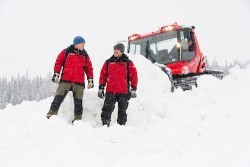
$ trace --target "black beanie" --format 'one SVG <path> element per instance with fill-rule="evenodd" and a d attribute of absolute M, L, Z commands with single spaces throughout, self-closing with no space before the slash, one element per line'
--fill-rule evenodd
<path fill-rule="evenodd" d="M 117 49 L 121 51 L 123 54 L 124 52 L 125 48 L 124 44 L 120 43 L 118 43 L 114 46 L 114 50 Z"/>

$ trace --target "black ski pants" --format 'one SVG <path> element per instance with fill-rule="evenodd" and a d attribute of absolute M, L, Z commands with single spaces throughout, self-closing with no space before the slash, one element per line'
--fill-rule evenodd
<path fill-rule="evenodd" d="M 115 95 L 111 93 L 106 93 L 105 99 L 104 101 L 104 105 L 102 109 L 101 120 L 102 118 L 103 125 L 109 125 L 110 121 L 111 121 L 111 117 L 112 113 L 113 112 L 115 107 L 115 103 L 118 102 L 118 116 L 117 123 L 124 126 L 127 121 L 127 116 L 126 111 L 128 107 L 129 101 L 128 103 L 129 97 L 129 95 L 127 94 L 115 94 Z"/>

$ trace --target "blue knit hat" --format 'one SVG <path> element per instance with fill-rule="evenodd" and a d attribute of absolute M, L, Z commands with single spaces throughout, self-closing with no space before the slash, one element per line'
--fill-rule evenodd
<path fill-rule="evenodd" d="M 84 38 L 80 36 L 76 36 L 73 41 L 73 45 L 76 45 L 81 43 L 85 43 L 85 39 Z"/>

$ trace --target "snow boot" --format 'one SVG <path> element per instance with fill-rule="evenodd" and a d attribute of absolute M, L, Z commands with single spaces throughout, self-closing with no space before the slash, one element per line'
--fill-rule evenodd
<path fill-rule="evenodd" d="M 46 116 L 48 120 L 49 119 L 50 119 L 51 116 L 56 115 L 57 115 L 58 111 L 49 110 L 49 111 Z"/>
<path fill-rule="evenodd" d="M 72 124 L 75 122 L 73 121 L 80 120 L 82 119 L 82 115 L 76 115 L 75 113 L 74 118 L 72 121 Z"/>
<path fill-rule="evenodd" d="M 103 126 L 107 125 L 108 128 L 110 126 L 110 122 L 112 121 L 109 120 L 102 120 Z"/>

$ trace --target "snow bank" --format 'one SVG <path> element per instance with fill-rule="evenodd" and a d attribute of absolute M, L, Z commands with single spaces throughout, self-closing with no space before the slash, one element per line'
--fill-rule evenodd
<path fill-rule="evenodd" d="M 15 106 L 9 106 L 5 109 L 0 111 L 0 167 L 24 167 L 53 167 L 57 166 L 64 167 L 77 167 L 81 166 L 96 167 L 125 167 L 129 166 L 140 167 L 181 167 L 185 166 L 200 167 L 219 167 L 223 166 L 232 167 L 238 166 L 245 167 L 250 165 L 250 143 L 250 114 L 248 106 L 250 91 L 250 68 L 246 69 L 235 68 L 230 71 L 230 75 L 221 80 L 210 76 L 203 76 L 198 79 L 198 88 L 184 92 L 179 89 L 174 93 L 170 93 L 170 84 L 167 77 L 158 67 L 154 66 L 141 56 L 130 56 L 137 68 L 139 77 L 138 90 L 138 98 L 130 100 L 130 105 L 128 111 L 128 121 L 126 126 L 120 126 L 116 124 L 117 108 L 112 116 L 112 123 L 110 128 L 101 126 L 100 116 L 103 100 L 97 98 L 97 88 L 93 90 L 86 90 L 84 96 L 84 109 L 83 120 L 76 123 L 73 127 L 70 123 L 73 116 L 73 98 L 70 92 L 62 105 L 58 116 L 47 120 L 45 116 L 52 101 L 52 97 L 40 102 L 28 102 Z"/>

